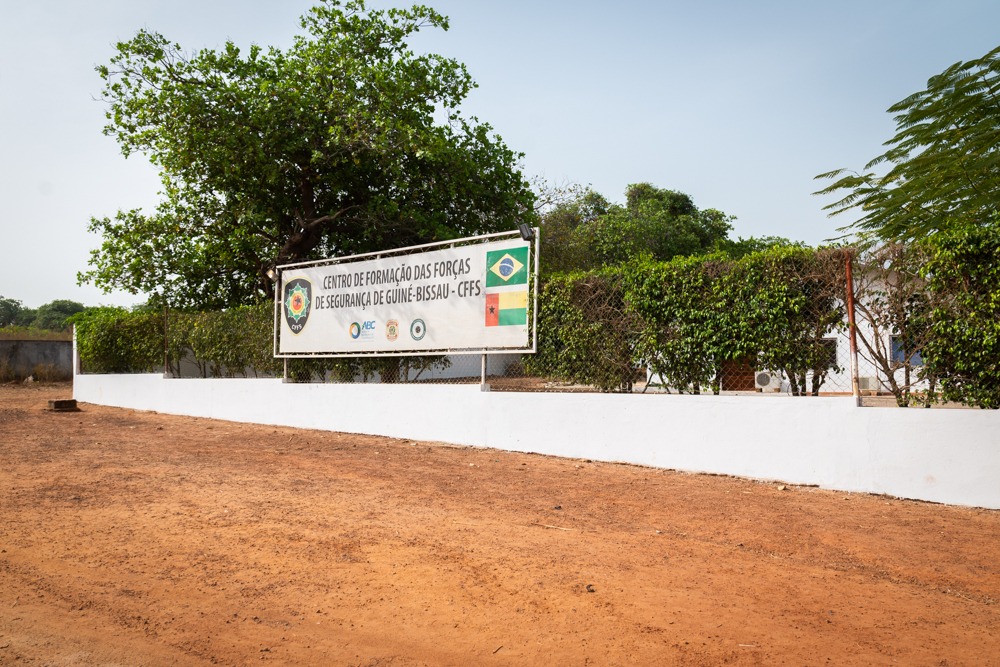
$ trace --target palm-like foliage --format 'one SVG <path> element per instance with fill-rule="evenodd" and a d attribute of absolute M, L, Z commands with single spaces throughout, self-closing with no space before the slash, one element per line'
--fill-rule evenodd
<path fill-rule="evenodd" d="M 1000 46 L 980 58 L 955 64 L 928 80 L 926 89 L 909 96 L 890 107 L 897 125 L 897 134 L 884 144 L 888 149 L 870 161 L 861 174 L 840 169 L 818 175 L 816 179 L 837 179 L 816 194 L 836 194 L 842 198 L 824 207 L 835 215 L 857 210 L 862 216 L 845 230 L 853 228 L 866 235 L 895 240 L 911 240 L 946 229 L 957 224 L 988 220 L 997 209 L 1000 191 L 1000 52 Z"/>

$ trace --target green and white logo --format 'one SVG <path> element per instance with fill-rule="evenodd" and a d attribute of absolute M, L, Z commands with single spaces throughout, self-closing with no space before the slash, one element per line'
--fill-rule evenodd
<path fill-rule="evenodd" d="M 294 334 L 300 333 L 306 324 L 310 313 L 311 287 L 310 281 L 300 278 L 291 281 L 285 285 L 283 303 L 286 323 Z"/>

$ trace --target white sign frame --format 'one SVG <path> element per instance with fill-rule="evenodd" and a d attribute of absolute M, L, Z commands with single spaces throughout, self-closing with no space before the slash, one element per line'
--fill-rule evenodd
<path fill-rule="evenodd" d="M 274 358 L 336 358 L 537 352 L 538 265 L 539 230 L 535 227 L 532 240 L 524 240 L 517 230 L 337 258 L 276 266 L 273 350 Z M 487 266 L 487 258 L 494 260 L 492 266 Z"/>

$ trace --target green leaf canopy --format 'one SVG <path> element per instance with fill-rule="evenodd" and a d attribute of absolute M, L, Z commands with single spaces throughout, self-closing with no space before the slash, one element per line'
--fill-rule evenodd
<path fill-rule="evenodd" d="M 547 274 L 577 270 L 593 270 L 601 267 L 616 266 L 642 258 L 665 261 L 675 257 L 710 253 L 727 240 L 733 218 L 715 209 L 698 209 L 688 194 L 656 187 L 648 183 L 628 185 L 625 206 L 611 204 L 601 195 L 588 189 L 572 199 L 555 206 L 542 217 L 542 272 Z"/>
<path fill-rule="evenodd" d="M 92 219 L 90 229 L 104 238 L 80 279 L 106 288 L 148 293 L 176 305 L 219 307 L 252 302 L 272 292 L 267 270 L 280 263 L 365 252 L 508 229 L 532 216 L 533 195 L 517 167 L 518 158 L 486 124 L 460 116 L 458 107 L 475 85 L 463 64 L 438 55 L 415 55 L 406 40 L 423 27 L 448 29 L 447 19 L 428 7 L 370 11 L 361 0 L 344 4 L 329 0 L 312 9 L 300 22 L 304 32 L 287 51 L 253 46 L 245 54 L 230 41 L 221 49 L 188 53 L 155 32 L 143 30 L 119 46 L 109 64 L 97 68 L 105 83 L 104 96 L 109 105 L 105 133 L 116 138 L 124 155 L 143 153 L 161 170 L 164 197 L 154 213 L 121 210 L 114 218 Z"/>
<path fill-rule="evenodd" d="M 821 174 L 816 178 L 836 180 L 815 194 L 836 194 L 842 198 L 824 208 L 834 215 L 856 210 L 862 214 L 852 227 L 884 239 L 912 240 L 962 224 L 980 224 L 989 220 L 998 209 L 1000 198 L 1000 47 L 978 59 L 957 63 L 929 79 L 926 89 L 909 96 L 891 107 L 888 112 L 896 114 L 897 134 L 885 144 L 887 150 L 869 162 L 861 174 L 840 169 Z M 881 166 L 887 169 L 880 175 L 871 170 Z"/>

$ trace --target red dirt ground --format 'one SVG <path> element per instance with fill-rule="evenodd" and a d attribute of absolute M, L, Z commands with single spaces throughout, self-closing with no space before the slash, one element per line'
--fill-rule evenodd
<path fill-rule="evenodd" d="M 85 405 L 76 413 L 47 412 L 47 400 L 71 396 L 70 386 L 7 386 L 0 387 L 0 660 L 2 665 L 454 665 L 1000 665 L 1000 512 L 637 467 L 346 434 L 247 425 Z"/>

